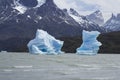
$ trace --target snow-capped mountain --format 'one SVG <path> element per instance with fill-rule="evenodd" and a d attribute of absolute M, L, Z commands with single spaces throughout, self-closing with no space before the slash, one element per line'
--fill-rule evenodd
<path fill-rule="evenodd" d="M 6 37 L 6 38 L 8 37 L 12 37 L 10 36 L 15 37 L 17 33 L 20 36 L 17 36 L 18 37 L 23 37 L 23 36 L 24 35 L 24 37 L 30 37 L 32 36 L 33 38 L 33 36 L 36 31 L 37 28 L 42 29 L 49 32 L 52 35 L 56 37 L 67 36 L 69 36 L 80 35 L 80 34 L 82 30 L 83 29 L 79 27 L 80 25 L 72 18 L 65 12 L 57 7 L 54 3 L 53 0 L 46 0 L 46 2 L 42 5 L 41 6 L 36 8 L 32 7 L 30 7 L 23 5 L 27 8 L 25 12 L 24 13 L 24 14 L 20 11 L 14 7 L 17 7 L 15 6 L 17 5 L 13 6 L 14 4 L 14 0 L 11 0 L 11 2 L 8 0 L 4 0 L 2 1 L 7 1 L 9 5 L 8 7 L 7 5 L 5 10 L 2 10 L 4 14 L 0 14 L 1 18 L 2 18 L 0 22 L 1 23 L 2 31 L 0 30 L 1 35 L 7 35 L 5 34 L 9 33 Z M 5 33 L 6 31 L 10 31 L 9 32 Z M 13 30 L 15 32 L 13 33 Z M 68 32 L 71 31 L 71 33 Z M 18 33 L 19 32 L 20 32 L 22 33 Z M 27 34 L 29 33 L 30 35 Z M 27 29 L 27 33 L 26 31 Z M 23 34 L 22 36 L 21 34 L 22 34 Z M 16 33 L 16 34 L 15 34 L 14 33 Z"/>
<path fill-rule="evenodd" d="M 89 15 L 87 17 L 88 20 L 101 26 L 104 24 L 104 19 L 101 11 L 99 10 L 96 11 Z"/>
<path fill-rule="evenodd" d="M 78 13 L 78 12 L 71 8 L 68 13 L 69 13 L 69 14 L 75 21 L 79 23 L 84 30 L 93 31 L 97 31 L 95 30 L 102 32 L 106 31 L 105 30 L 104 26 L 103 28 L 99 27 L 99 25 L 93 22 L 88 20 L 86 16 L 83 16 Z"/>
<path fill-rule="evenodd" d="M 100 28 L 99 27 L 98 25 L 91 23 L 88 22 L 84 16 L 79 16 L 72 13 L 75 11 L 70 10 L 70 12 L 69 14 L 66 10 L 62 10 L 57 7 L 53 0 L 0 0 L 0 50 L 13 51 L 25 51 L 27 50 L 27 46 L 26 46 L 29 41 L 30 40 L 34 38 L 36 30 L 38 29 L 42 29 L 46 31 L 51 35 L 57 38 L 64 37 L 68 37 L 81 36 L 82 30 L 84 29 L 92 31 L 93 30 L 97 30 L 101 32 L 104 32 L 104 29 Z M 79 23 L 74 17 L 78 17 L 80 21 Z"/>
<path fill-rule="evenodd" d="M 113 13 L 111 17 L 104 25 L 105 28 L 106 26 L 106 28 L 111 30 L 112 31 L 120 31 L 120 14 L 116 14 L 118 15 L 116 17 Z"/>

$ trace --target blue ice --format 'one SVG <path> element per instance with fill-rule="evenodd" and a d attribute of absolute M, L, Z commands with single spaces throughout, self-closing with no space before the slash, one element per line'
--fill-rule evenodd
<path fill-rule="evenodd" d="M 77 49 L 77 54 L 88 55 L 94 55 L 98 53 L 99 49 L 99 48 L 102 44 L 97 40 L 97 38 L 100 34 L 100 32 L 96 31 L 89 31 L 91 32 L 83 30 L 82 35 L 83 42 L 81 46 Z"/>
<path fill-rule="evenodd" d="M 36 33 L 36 35 L 35 39 L 31 40 L 28 44 L 28 46 L 27 44 L 30 53 L 33 54 L 49 54 L 47 55 L 51 54 L 49 55 L 54 54 L 59 54 L 63 53 L 61 50 L 63 43 L 64 42 L 56 39 L 45 31 L 43 30 L 38 29 Z"/>

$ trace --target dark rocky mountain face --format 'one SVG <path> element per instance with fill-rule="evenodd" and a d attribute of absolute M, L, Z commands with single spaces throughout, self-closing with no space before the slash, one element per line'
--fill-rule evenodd
<path fill-rule="evenodd" d="M 0 0 L 0 4 L 1 6 L 0 7 L 12 6 L 10 5 L 13 4 L 13 0 Z"/>
<path fill-rule="evenodd" d="M 15 13 L 10 11 L 13 9 L 11 8 L 13 4 L 13 0 L 0 0 L 0 23 L 4 22 L 6 20 L 11 16 Z M 0 27 L 1 27 L 1 26 L 0 25 Z"/>
<path fill-rule="evenodd" d="M 101 32 L 105 32 L 97 25 L 96 27 L 96 25 L 87 23 L 87 25 L 85 24 L 80 24 L 77 22 L 64 10 L 59 9 L 53 1 L 54 0 L 46 0 L 46 1 L 42 6 L 36 7 L 35 7 L 37 3 L 36 0 L 20 0 L 19 3 L 21 3 L 22 7 L 15 4 L 16 1 L 18 2 L 18 0 L 4 0 L 0 0 L 0 52 L 1 50 L 10 51 L 27 51 L 27 43 L 32 39 L 35 37 L 36 30 L 38 29 L 42 29 L 46 31 L 50 34 L 57 38 L 61 39 L 65 41 L 63 48 L 67 53 L 71 49 L 70 47 L 67 51 L 65 48 L 66 48 L 66 45 L 71 44 L 71 47 L 75 42 L 73 41 L 78 40 L 78 38 L 74 40 L 69 43 L 70 40 L 69 39 L 80 36 L 81 37 L 82 30 L 84 29 L 92 31 L 93 30 L 97 30 Z M 73 50 L 81 44 L 81 41 L 79 45 L 75 45 L 75 48 L 71 51 L 73 52 L 76 50 Z M 87 27 L 87 29 L 83 27 L 83 26 Z M 21 14 L 21 10 L 23 10 Z M 85 18 L 84 16 L 83 18 Z M 81 38 L 79 39 L 81 40 Z M 32 2 L 34 3 L 31 3 Z M 20 10 L 19 9 L 20 7 Z"/>
<path fill-rule="evenodd" d="M 37 6 L 38 2 L 37 0 L 20 0 L 19 3 L 27 7 L 33 7 Z"/>
<path fill-rule="evenodd" d="M 70 8 L 70 14 L 80 17 L 84 17 L 86 16 L 82 16 L 76 11 L 72 8 Z"/>
<path fill-rule="evenodd" d="M 76 49 L 80 47 L 82 43 L 82 36 L 77 36 L 75 37 L 63 37 L 59 39 L 63 41 L 64 41 L 64 46 L 63 44 L 62 51 L 63 51 L 67 53 L 76 53 Z"/>
<path fill-rule="evenodd" d="M 110 53 L 114 54 L 112 53 L 116 54 L 114 53 L 119 54 L 120 52 L 120 31 L 116 31 L 118 32 L 113 32 L 102 34 L 98 37 L 98 39 L 102 44 L 102 46 L 100 48 L 99 53 Z"/>

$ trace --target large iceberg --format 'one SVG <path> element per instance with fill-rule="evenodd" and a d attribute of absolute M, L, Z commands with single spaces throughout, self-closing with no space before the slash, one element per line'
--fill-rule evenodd
<path fill-rule="evenodd" d="M 87 55 L 85 54 L 90 55 L 94 55 L 98 53 L 99 48 L 102 44 L 98 41 L 97 42 L 97 37 L 98 37 L 100 33 L 97 31 L 91 31 L 91 32 L 83 30 L 82 36 L 83 42 L 81 46 L 81 48 L 80 46 L 77 50 L 77 54 L 80 54 Z"/>
<path fill-rule="evenodd" d="M 62 44 L 63 46 L 63 41 L 58 40 L 56 39 L 45 31 L 41 30 L 38 29 L 36 33 L 36 35 L 35 39 L 31 40 L 28 44 L 28 46 L 27 44 L 30 53 L 33 54 L 58 54 L 63 53 L 61 50 Z"/>

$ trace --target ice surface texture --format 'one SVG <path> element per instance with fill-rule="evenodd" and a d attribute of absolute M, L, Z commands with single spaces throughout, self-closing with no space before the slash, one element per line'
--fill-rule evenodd
<path fill-rule="evenodd" d="M 98 37 L 100 33 L 97 31 L 91 31 L 91 32 L 83 30 L 82 36 L 83 42 L 80 48 L 77 49 L 77 54 L 81 54 L 85 55 L 83 54 L 93 55 L 98 53 L 99 47 L 99 46 L 103 45 L 98 41 L 97 42 L 97 37 Z"/>
<path fill-rule="evenodd" d="M 63 41 L 58 40 L 56 39 L 45 31 L 41 30 L 38 29 L 36 33 L 36 35 L 35 39 L 32 40 L 28 43 L 27 47 L 28 45 L 29 51 L 31 54 L 58 54 L 63 53 L 61 50 L 62 44 L 63 46 Z"/>

